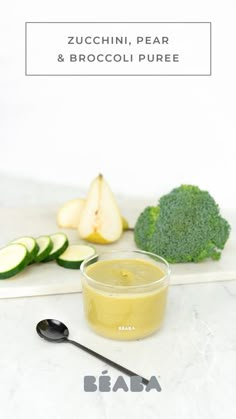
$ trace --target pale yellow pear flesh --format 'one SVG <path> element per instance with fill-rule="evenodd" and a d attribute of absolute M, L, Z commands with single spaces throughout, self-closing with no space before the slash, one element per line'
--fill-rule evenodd
<path fill-rule="evenodd" d="M 103 244 L 107 244 L 111 243 L 111 241 L 104 239 L 99 233 L 95 232 L 96 233 L 93 233 L 89 236 L 83 239 L 85 240 L 92 243 Z"/>
<path fill-rule="evenodd" d="M 79 198 L 78 199 L 74 199 L 66 202 L 59 210 L 57 216 L 57 223 L 59 227 L 66 228 L 77 229 L 79 224 L 80 217 L 82 209 L 85 203 L 85 199 Z M 121 216 L 123 229 L 125 231 L 129 229 L 129 224 L 127 220 L 124 216 Z"/>
<path fill-rule="evenodd" d="M 109 186 L 101 174 L 91 183 L 85 203 L 81 212 L 78 227 L 79 236 L 84 239 L 96 243 L 111 243 L 119 239 L 122 233 L 123 229 L 122 221 L 119 209 L 114 196 Z"/>
<path fill-rule="evenodd" d="M 57 216 L 57 223 L 59 227 L 66 228 L 72 228 L 77 229 L 78 227 L 79 222 L 81 214 L 83 208 L 85 203 L 85 199 L 74 199 L 65 203 L 59 210 Z"/>

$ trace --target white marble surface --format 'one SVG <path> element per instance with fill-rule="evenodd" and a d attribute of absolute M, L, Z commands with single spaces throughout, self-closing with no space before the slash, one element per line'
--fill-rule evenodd
<path fill-rule="evenodd" d="M 235 393 L 236 383 L 236 282 L 224 283 L 198 284 L 187 286 L 177 286 L 170 289 L 168 308 L 166 319 L 163 329 L 155 335 L 142 341 L 130 342 L 119 342 L 103 339 L 89 331 L 84 322 L 82 313 L 81 294 L 0 300 L 0 328 L 1 332 L 0 349 L 0 419 L 76 419 L 80 418 L 113 419 L 127 418 L 154 419 L 218 419 L 236 417 Z M 35 325 L 40 319 L 50 317 L 59 318 L 70 327 L 71 337 L 87 345 L 129 368 L 147 376 L 154 374 L 158 376 L 163 392 L 124 393 L 121 389 L 118 393 L 86 393 L 83 389 L 83 375 L 99 376 L 106 367 L 114 382 L 118 375 L 116 371 L 68 344 L 51 344 L 40 339 L 35 332 Z"/>
<path fill-rule="evenodd" d="M 76 294 L 0 300 L 0 419 L 76 419 L 81 418 L 112 419 L 121 418 L 154 419 L 219 419 L 236 417 L 235 391 L 236 385 L 236 281 L 203 284 L 181 285 L 170 288 L 166 319 L 164 326 L 160 332 L 146 339 L 133 342 L 117 342 L 104 339 L 96 335 L 87 328 L 82 311 L 82 294 Z M 140 374 L 148 376 L 157 374 L 162 388 L 162 392 L 125 393 L 121 390 L 116 393 L 86 393 L 83 389 L 83 375 L 99 375 L 107 366 L 68 344 L 50 344 L 40 339 L 35 332 L 35 325 L 41 319 L 50 317 L 59 318 L 69 326 L 71 338 L 87 345 Z M 41 186 L 36 187 L 34 184 L 6 179 L 0 176 L 0 205 L 13 207 L 22 206 L 22 200 L 33 205 L 59 201 L 63 190 L 62 201 L 70 197 L 65 188 L 51 188 L 49 195 L 39 193 Z M 119 374 L 111 368 L 107 368 L 113 383 Z"/>

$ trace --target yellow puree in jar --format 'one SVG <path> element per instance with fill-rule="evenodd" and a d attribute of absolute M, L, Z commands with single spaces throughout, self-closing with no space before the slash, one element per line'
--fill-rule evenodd
<path fill-rule="evenodd" d="M 157 266 L 147 261 L 139 259 L 119 259 L 113 260 L 99 261 L 90 265 L 86 269 L 86 274 L 99 284 L 83 281 L 83 289 L 85 314 L 88 321 L 93 330 L 99 334 L 109 338 L 128 340 L 144 337 L 152 333 L 159 328 L 162 322 L 166 303 L 167 291 L 167 284 L 159 284 L 158 286 L 158 280 L 165 276 L 165 272 Z M 128 288 L 131 286 L 140 286 L 139 290 Z M 122 286 L 122 290 L 117 290 L 115 286 Z M 106 284 L 112 287 L 106 289 Z M 152 287 L 151 283 L 157 281 Z M 145 288 L 148 283 L 150 286 Z"/>

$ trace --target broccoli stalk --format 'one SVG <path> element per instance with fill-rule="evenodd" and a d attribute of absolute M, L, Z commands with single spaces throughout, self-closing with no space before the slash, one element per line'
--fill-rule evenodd
<path fill-rule="evenodd" d="M 230 225 L 220 214 L 218 205 L 208 192 L 200 190 L 197 186 L 183 185 L 160 198 L 158 207 L 147 207 L 140 215 L 136 223 L 134 233 L 135 241 L 138 247 L 144 250 L 149 251 L 164 257 L 171 263 L 188 262 L 199 262 L 205 259 L 210 258 L 217 261 L 221 255 L 221 251 L 224 247 L 230 233 Z"/>

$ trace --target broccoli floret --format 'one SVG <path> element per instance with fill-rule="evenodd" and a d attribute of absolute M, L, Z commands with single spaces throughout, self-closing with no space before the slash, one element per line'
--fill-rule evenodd
<path fill-rule="evenodd" d="M 159 206 L 153 207 L 155 206 L 149 206 L 145 208 L 145 209 L 140 215 L 136 224 L 135 229 L 135 241 L 138 247 L 146 251 L 152 251 L 150 250 L 153 244 L 153 236 L 155 232 L 156 228 L 156 222 L 160 211 Z"/>
<path fill-rule="evenodd" d="M 157 215 L 154 222 L 154 217 L 143 216 L 151 211 L 149 206 L 139 217 L 135 226 L 135 241 L 138 247 L 144 250 L 152 252 L 164 257 L 171 263 L 188 262 L 198 262 L 208 258 L 218 260 L 230 233 L 230 225 L 220 214 L 218 205 L 208 192 L 200 190 L 197 186 L 186 185 L 182 185 L 161 198 L 157 207 L 151 207 L 154 214 L 157 208 Z"/>

